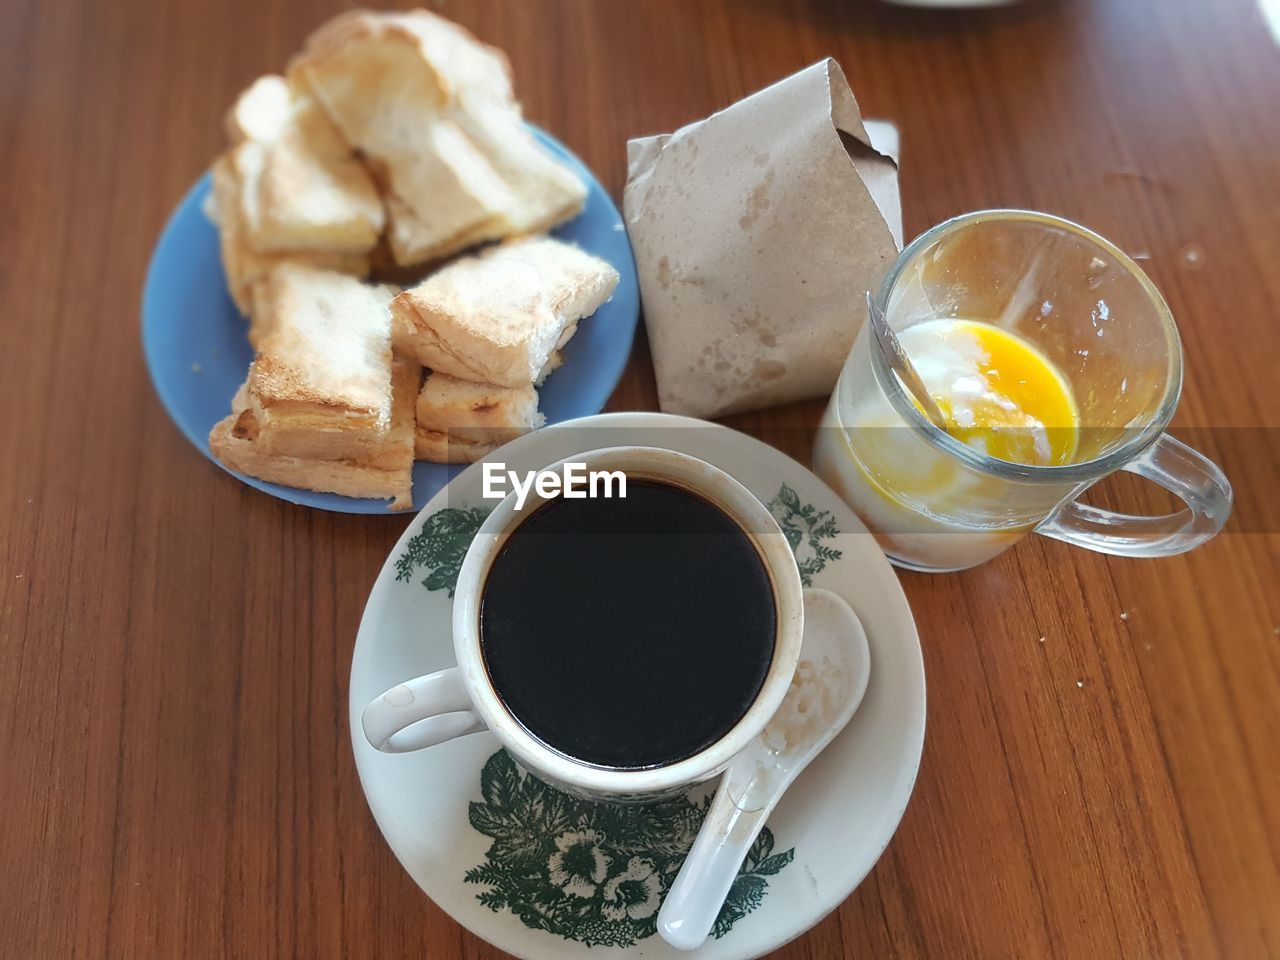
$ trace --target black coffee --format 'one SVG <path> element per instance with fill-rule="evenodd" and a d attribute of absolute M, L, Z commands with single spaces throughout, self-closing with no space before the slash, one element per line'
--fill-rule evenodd
<path fill-rule="evenodd" d="M 666 483 L 628 478 L 626 498 L 554 499 L 538 507 L 513 531 L 493 562 L 481 596 L 481 651 L 493 685 L 513 716 L 537 739 L 566 756 L 597 766 L 632 769 L 666 765 L 691 756 L 720 739 L 745 713 L 762 686 L 773 656 L 776 614 L 770 579 L 757 549 L 735 521 L 703 498 Z"/>

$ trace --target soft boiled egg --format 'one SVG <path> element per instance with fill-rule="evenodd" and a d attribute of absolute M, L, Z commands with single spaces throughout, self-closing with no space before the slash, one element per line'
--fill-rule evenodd
<path fill-rule="evenodd" d="M 1040 466 L 1068 464 L 1075 454 L 1079 416 L 1070 386 L 1052 362 L 1030 342 L 1003 328 L 969 319 L 934 319 L 901 330 L 900 339 L 929 392 L 947 419 L 947 432 L 968 446 L 998 460 Z"/>

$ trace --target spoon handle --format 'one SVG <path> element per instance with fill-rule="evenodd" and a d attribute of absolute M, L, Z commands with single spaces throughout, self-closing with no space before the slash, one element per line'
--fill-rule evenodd
<path fill-rule="evenodd" d="M 882 353 L 910 396 L 914 399 L 927 418 L 941 431 L 947 432 L 947 421 L 931 395 L 895 333 L 869 291 L 866 295 L 870 323 L 874 338 Z"/>
<path fill-rule="evenodd" d="M 731 766 L 725 775 L 726 779 L 714 797 L 703 824 L 661 907 L 657 920 L 658 932 L 667 943 L 679 950 L 696 950 L 708 936 L 747 854 L 782 792 L 769 789 L 772 777 L 760 775 L 762 766 L 758 765 L 744 775 Z"/>

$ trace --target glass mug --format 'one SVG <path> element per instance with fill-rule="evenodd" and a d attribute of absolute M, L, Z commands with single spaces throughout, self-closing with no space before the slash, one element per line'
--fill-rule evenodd
<path fill-rule="evenodd" d="M 920 323 L 947 319 L 978 320 L 1018 335 L 1056 368 L 1072 392 L 1078 413 L 1073 454 L 1061 465 L 1037 466 L 994 458 L 933 425 L 903 389 L 865 323 L 842 370 L 815 441 L 814 470 L 859 513 L 892 561 L 905 568 L 934 572 L 957 570 L 984 563 L 1032 531 L 1095 550 L 1120 556 L 1157 557 L 1188 551 L 1213 536 L 1225 523 L 1231 509 L 1232 490 L 1221 470 L 1204 456 L 1164 433 L 1179 400 L 1182 380 L 1182 354 L 1176 326 L 1164 299 L 1134 261 L 1109 241 L 1068 220 L 1036 212 L 997 209 L 958 216 L 928 230 L 904 249 L 880 286 L 875 303 L 898 333 Z M 1095 482 L 1119 469 L 1151 479 L 1184 501 L 1184 508 L 1164 516 L 1131 516 L 1080 503 L 1078 497 Z"/>

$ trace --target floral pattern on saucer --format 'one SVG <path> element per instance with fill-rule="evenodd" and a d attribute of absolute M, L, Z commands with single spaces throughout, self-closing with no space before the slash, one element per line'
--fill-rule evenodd
<path fill-rule="evenodd" d="M 512 907 L 495 907 L 479 899 L 499 888 L 467 873 L 483 868 L 506 872 L 488 861 L 496 839 L 471 827 L 468 816 L 471 803 L 488 804 L 481 788 L 481 771 L 499 748 L 492 735 L 480 734 L 408 757 L 382 755 L 367 742 L 360 720 L 366 704 L 398 681 L 453 663 L 450 588 L 456 568 L 466 536 L 452 536 L 487 511 L 480 468 L 469 468 L 435 496 L 399 539 L 369 598 L 353 652 L 348 711 L 356 770 L 377 826 L 415 884 L 449 916 L 505 954 L 536 960 L 578 960 L 639 955 L 656 960 L 745 960 L 776 949 L 827 916 L 866 876 L 895 832 L 912 791 L 924 741 L 925 685 L 919 641 L 911 612 L 896 576 L 871 536 L 841 499 L 793 459 L 751 437 L 711 424 L 654 413 L 613 413 L 536 431 L 505 446 L 501 455 L 509 469 L 528 471 L 571 456 L 584 447 L 651 445 L 697 456 L 735 476 L 779 517 L 806 571 L 816 585 L 838 592 L 863 618 L 875 667 L 868 696 L 853 721 L 768 820 L 777 846 L 752 852 L 763 861 L 794 847 L 794 860 L 756 882 L 762 899 L 723 935 L 690 954 L 677 953 L 657 936 L 637 938 L 632 946 L 587 945 L 588 930 L 577 940 L 528 925 Z M 574 824 L 545 839 L 545 859 L 534 868 L 556 895 L 576 905 L 590 889 L 599 904 L 597 933 L 608 924 L 639 924 L 633 916 L 648 913 L 652 883 L 644 850 L 609 863 L 600 882 L 597 857 L 613 857 L 611 828 Z M 811 527 L 818 544 L 844 554 L 834 562 L 810 549 Z M 432 520 L 442 509 L 481 510 Z M 822 528 L 831 517 L 841 532 L 834 540 Z M 627 914 L 627 921 L 611 920 L 604 910 L 606 894 L 612 915 Z M 697 805 L 713 785 L 687 799 Z M 433 531 L 408 546 L 430 521 Z M 797 496 L 792 500 L 781 488 L 784 481 Z"/>
<path fill-rule="evenodd" d="M 452 599 L 463 559 L 471 542 L 489 513 L 487 507 L 446 507 L 428 517 L 420 530 L 409 539 L 403 552 L 396 562 L 396 581 L 410 582 L 424 568 L 427 574 L 420 582 L 428 591 L 446 589 Z M 803 586 L 812 586 L 814 577 L 830 563 L 840 559 L 843 552 L 822 542 L 838 536 L 840 532 L 832 513 L 801 501 L 797 492 L 784 482 L 777 495 L 765 505 L 778 523 L 796 558 Z"/>
<path fill-rule="evenodd" d="M 425 568 L 426 575 L 420 582 L 429 591 L 447 589 L 449 598 L 453 598 L 458 576 L 467 550 L 490 511 L 484 507 L 444 508 L 428 517 L 420 530 L 409 539 L 403 552 L 396 562 L 396 581 L 409 583 L 421 569 Z"/>
<path fill-rule="evenodd" d="M 812 504 L 802 503 L 797 492 L 784 483 L 775 497 L 766 505 L 777 522 L 795 555 L 802 583 L 806 587 L 813 587 L 813 578 L 829 564 L 841 558 L 842 552 L 821 542 L 836 537 L 840 534 L 833 514 L 827 510 L 820 510 Z"/>
<path fill-rule="evenodd" d="M 496 913 L 508 909 L 525 924 L 588 945 L 629 946 L 656 933 L 656 914 L 705 817 L 710 797 L 692 793 L 646 805 L 596 803 L 565 794 L 522 771 L 503 749 L 490 756 L 481 773 L 481 801 L 469 804 L 469 821 L 474 829 L 493 840 L 483 863 L 466 872 L 464 881 L 485 887 L 476 900 Z M 484 507 L 446 507 L 429 516 L 396 560 L 396 581 L 409 583 L 417 579 L 429 591 L 447 590 L 452 599 L 466 550 L 490 511 Z M 833 514 L 805 502 L 785 483 L 767 505 L 796 556 L 802 582 L 811 587 L 813 577 L 842 556 L 841 551 L 823 543 L 839 534 Z M 717 940 L 764 901 L 769 879 L 792 861 L 795 848 L 774 854 L 775 838 L 766 826 L 750 850 L 711 932 Z"/>
<path fill-rule="evenodd" d="M 591 945 L 628 946 L 655 934 L 658 909 L 686 856 L 705 815 L 710 797 L 681 796 L 644 806 L 584 801 L 562 792 L 521 771 L 504 750 L 491 755 L 481 772 L 481 802 L 470 803 L 469 821 L 476 830 L 492 839 L 484 862 L 465 873 L 464 881 L 487 887 L 476 898 L 495 913 L 507 908 L 528 927 Z M 773 854 L 775 841 L 766 827 L 752 846 L 711 932 L 718 939 L 762 903 L 769 879 L 792 861 L 795 849 Z"/>

